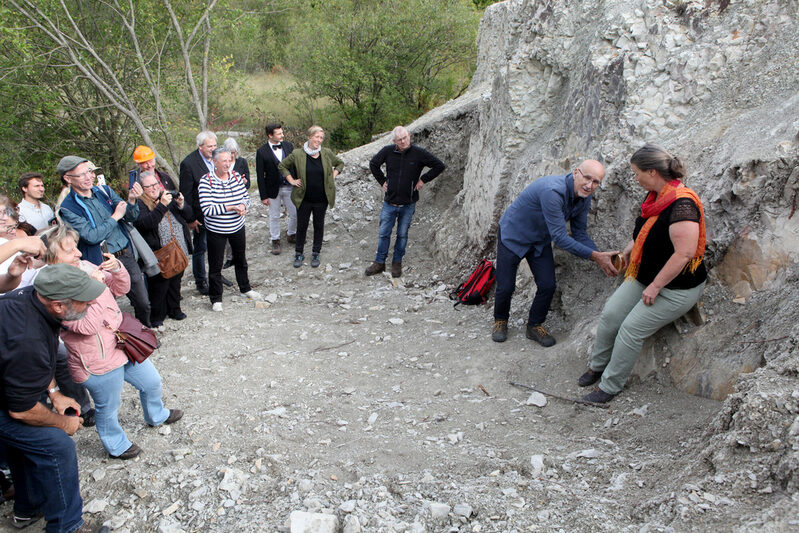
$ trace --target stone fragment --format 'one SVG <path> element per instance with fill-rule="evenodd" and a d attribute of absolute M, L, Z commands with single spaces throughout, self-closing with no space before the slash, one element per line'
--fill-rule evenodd
<path fill-rule="evenodd" d="M 292 511 L 290 515 L 290 533 L 336 533 L 338 526 L 338 521 L 335 515 L 316 513 L 312 513 L 301 511 Z"/>
<path fill-rule="evenodd" d="M 158 526 L 158 533 L 186 533 L 173 518 L 164 517 L 159 521 Z"/>
<path fill-rule="evenodd" d="M 473 512 L 473 508 L 469 505 L 464 503 L 459 503 L 461 504 L 456 504 L 453 508 L 453 513 L 458 516 L 461 516 L 467 518 L 471 517 Z"/>
<path fill-rule="evenodd" d="M 236 499 L 240 496 L 243 490 L 243 486 L 246 480 L 249 476 L 239 469 L 227 467 L 224 470 L 224 476 L 218 487 L 218 490 L 228 492 L 231 498 Z"/>
<path fill-rule="evenodd" d="M 177 500 L 170 505 L 166 508 L 161 511 L 162 515 L 167 516 L 175 512 L 182 504 L 181 500 Z"/>
<path fill-rule="evenodd" d="M 99 468 L 92 472 L 92 476 L 95 481 L 100 481 L 105 478 L 106 474 L 106 473 L 105 469 Z"/>
<path fill-rule="evenodd" d="M 646 404 L 638 408 L 634 409 L 633 410 L 633 414 L 639 416 L 639 417 L 643 417 L 647 414 L 648 408 L 648 404 Z"/>
<path fill-rule="evenodd" d="M 376 413 L 371 413 L 367 421 L 368 425 L 374 425 L 378 417 L 378 414 Z"/>
<path fill-rule="evenodd" d="M 281 418 L 285 418 L 287 414 L 287 411 L 286 407 L 281 406 L 274 409 L 265 411 L 265 414 L 273 415 Z"/>
<path fill-rule="evenodd" d="M 83 506 L 83 510 L 88 513 L 93 514 L 100 513 L 104 511 L 108 504 L 108 502 L 104 499 L 95 499 L 86 504 Z"/>
<path fill-rule="evenodd" d="M 430 514 L 432 519 L 437 522 L 441 522 L 447 519 L 451 509 L 451 507 L 447 504 L 436 502 L 430 502 L 429 505 Z"/>
<path fill-rule="evenodd" d="M 543 471 L 544 467 L 544 459 L 543 455 L 537 455 L 532 455 L 530 461 L 532 469 L 532 477 L 539 477 Z"/>
<path fill-rule="evenodd" d="M 352 515 L 348 515 L 345 520 L 345 524 L 342 533 L 361 533 L 362 530 L 360 522 L 357 516 Z"/>
<path fill-rule="evenodd" d="M 342 502 L 339 506 L 339 510 L 340 510 L 345 513 L 351 513 L 355 510 L 356 504 L 356 500 L 348 500 L 344 502 Z"/>
<path fill-rule="evenodd" d="M 530 395 L 526 401 L 526 405 L 533 405 L 539 407 L 543 407 L 547 405 L 547 400 L 544 394 L 534 391 Z"/>
<path fill-rule="evenodd" d="M 278 299 L 278 295 L 275 293 L 270 293 L 266 295 L 265 300 L 270 303 L 275 303 Z"/>
<path fill-rule="evenodd" d="M 394 325 L 402 325 L 406 322 L 403 319 L 399 318 L 391 318 L 387 321 L 390 323 Z"/>
<path fill-rule="evenodd" d="M 576 456 L 577 457 L 588 458 L 595 458 L 599 456 L 600 452 L 594 448 L 590 448 L 590 449 L 583 450 L 579 452 Z"/>

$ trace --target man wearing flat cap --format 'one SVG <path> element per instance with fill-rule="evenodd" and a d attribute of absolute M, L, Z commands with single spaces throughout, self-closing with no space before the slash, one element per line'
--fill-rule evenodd
<path fill-rule="evenodd" d="M 0 441 L 7 449 L 8 463 L 15 484 L 16 496 L 12 521 L 15 527 L 24 527 L 44 516 L 47 522 L 46 531 L 89 531 L 83 524 L 78 468 L 75 443 L 70 437 L 83 426 L 79 404 L 61 393 L 55 383 L 58 337 L 62 320 L 77 320 L 85 314 L 89 304 L 104 291 L 105 286 L 74 266 L 59 264 L 42 268 L 32 286 L 12 291 L 0 299 Z M 40 401 L 47 393 L 56 411 L 51 411 Z"/>
<path fill-rule="evenodd" d="M 93 186 L 94 172 L 85 158 L 71 155 L 62 158 L 58 164 L 57 169 L 63 181 L 70 185 L 70 191 L 63 201 L 59 212 L 63 220 L 79 233 L 78 247 L 84 259 L 98 265 L 103 262 L 101 243 L 105 243 L 108 252 L 114 255 L 126 267 L 131 279 L 131 288 L 127 295 L 133 305 L 136 318 L 145 325 L 150 326 L 150 305 L 143 276 L 135 257 L 125 222 L 135 223 L 140 211 L 136 200 L 144 193 L 140 183 L 134 183 L 129 192 L 126 203 L 108 186 Z"/>

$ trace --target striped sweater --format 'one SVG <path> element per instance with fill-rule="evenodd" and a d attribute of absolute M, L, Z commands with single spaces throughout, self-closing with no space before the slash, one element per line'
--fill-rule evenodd
<path fill-rule="evenodd" d="M 245 217 L 239 215 L 235 212 L 226 210 L 228 205 L 244 204 L 249 210 L 250 200 L 245 181 L 240 174 L 233 172 L 230 178 L 226 180 L 221 180 L 213 173 L 206 174 L 201 179 L 198 185 L 198 195 L 206 229 L 216 233 L 230 234 L 236 232 L 245 225 Z"/>

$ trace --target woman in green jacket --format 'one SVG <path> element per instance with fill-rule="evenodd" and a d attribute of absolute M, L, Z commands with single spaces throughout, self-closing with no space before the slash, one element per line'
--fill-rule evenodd
<path fill-rule="evenodd" d="M 325 214 L 328 206 L 333 207 L 335 200 L 335 179 L 343 167 L 343 162 L 329 149 L 321 146 L 325 136 L 324 130 L 315 124 L 308 129 L 308 140 L 304 143 L 302 151 L 295 150 L 280 163 L 278 167 L 281 173 L 294 188 L 290 197 L 297 208 L 297 226 L 294 267 L 299 268 L 302 264 L 304 257 L 303 253 L 309 222 L 312 214 L 314 233 L 311 266 L 315 268 L 320 265 L 320 255 L 323 239 Z"/>

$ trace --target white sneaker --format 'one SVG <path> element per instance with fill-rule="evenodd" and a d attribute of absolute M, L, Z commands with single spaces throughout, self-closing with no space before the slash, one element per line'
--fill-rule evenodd
<path fill-rule="evenodd" d="M 223 306 L 221 302 L 214 302 L 212 306 L 212 310 L 215 312 L 219 312 L 223 311 Z"/>
<path fill-rule="evenodd" d="M 254 290 L 251 290 L 241 294 L 243 294 L 251 299 L 261 299 L 262 295 L 258 292 Z"/>

